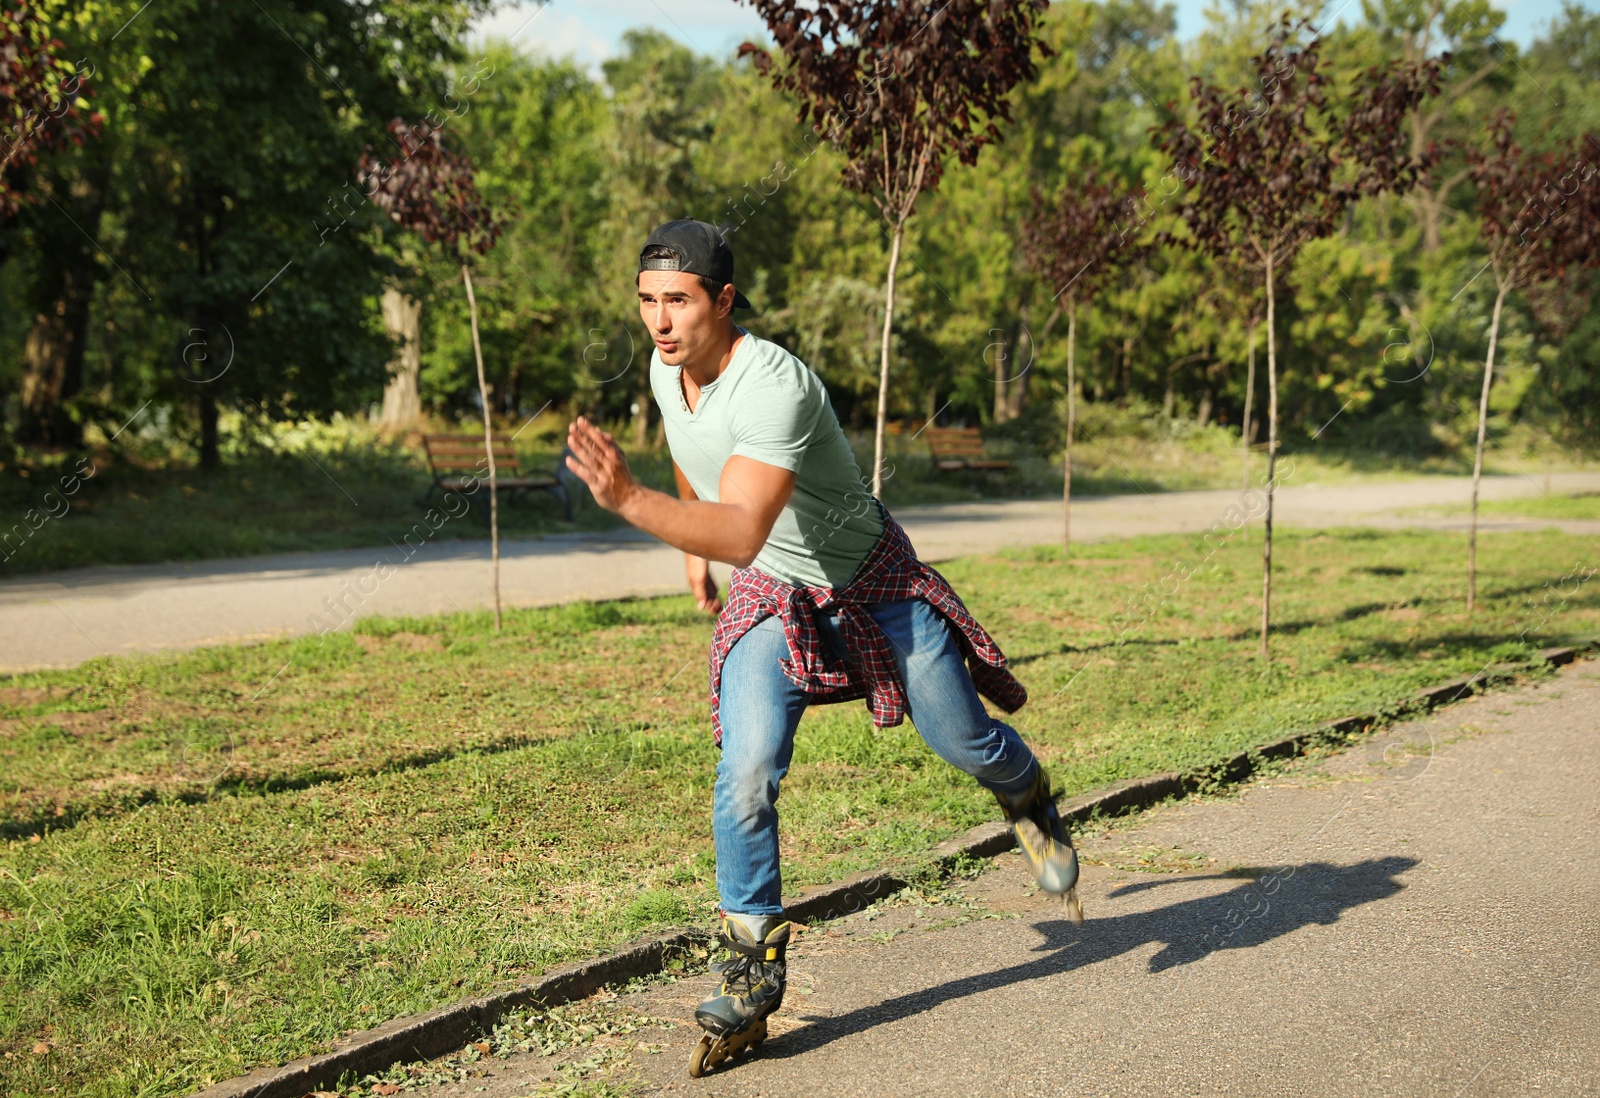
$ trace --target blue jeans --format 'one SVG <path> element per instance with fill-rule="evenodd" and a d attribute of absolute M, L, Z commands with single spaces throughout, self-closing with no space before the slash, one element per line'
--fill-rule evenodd
<path fill-rule="evenodd" d="M 806 706 L 805 694 L 785 676 L 779 662 L 789 655 L 780 617 L 765 618 L 737 641 L 724 662 L 719 703 L 723 737 L 714 793 L 713 828 L 722 911 L 735 914 L 774 915 L 782 913 L 776 799 L 793 755 L 795 731 Z M 1020 794 L 1032 784 L 1034 755 L 1012 727 L 988 715 L 973 684 L 950 624 L 924 600 L 912 599 L 868 605 L 867 611 L 889 637 L 907 694 L 908 713 L 918 733 L 940 758 L 976 778 L 981 785 L 1004 794 Z M 844 646 L 835 615 L 818 614 L 816 619 L 823 642 L 842 654 Z"/>

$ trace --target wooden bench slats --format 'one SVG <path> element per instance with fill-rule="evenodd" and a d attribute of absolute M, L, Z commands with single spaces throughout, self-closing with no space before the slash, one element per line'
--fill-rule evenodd
<path fill-rule="evenodd" d="M 488 474 L 485 441 L 482 435 L 464 434 L 423 435 L 424 449 L 434 481 L 429 490 L 464 492 L 481 514 L 486 510 L 476 490 L 488 485 Z M 558 460 L 555 473 L 524 473 L 511 438 L 502 434 L 493 435 L 491 447 L 496 467 L 495 487 L 499 491 L 513 493 L 526 490 L 547 490 L 555 494 L 562 504 L 567 521 L 572 521 L 570 494 L 559 476 L 566 450 Z"/>
<path fill-rule="evenodd" d="M 486 451 L 481 445 L 475 448 L 465 447 L 433 450 L 432 455 L 437 458 L 456 459 L 476 458 L 482 460 Z M 515 450 L 495 447 L 493 452 L 497 460 L 504 458 L 510 461 L 519 460 Z"/>
<path fill-rule="evenodd" d="M 453 471 L 469 469 L 482 469 L 482 475 L 487 476 L 488 466 L 481 455 L 474 457 L 463 455 L 459 457 L 435 458 L 433 465 L 436 471 Z M 496 470 L 500 473 L 516 469 L 518 462 L 514 459 L 504 459 L 496 454 Z"/>
<path fill-rule="evenodd" d="M 966 470 L 1004 470 L 1010 467 L 1010 460 L 984 457 L 984 445 L 980 429 L 975 428 L 927 428 L 925 433 L 936 470 L 952 472 Z"/>
<path fill-rule="evenodd" d="M 498 489 L 546 488 L 555 487 L 559 482 L 555 477 L 500 477 L 497 471 L 496 484 Z M 487 475 L 479 476 L 441 477 L 439 482 L 444 485 L 448 485 L 458 490 L 470 490 L 478 485 L 487 485 L 488 481 Z"/>

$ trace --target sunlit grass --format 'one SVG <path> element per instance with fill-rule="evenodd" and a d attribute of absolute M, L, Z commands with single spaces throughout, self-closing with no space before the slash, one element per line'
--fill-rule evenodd
<path fill-rule="evenodd" d="M 340 1034 L 524 978 L 666 925 L 708 920 L 715 903 L 709 817 L 715 754 L 709 738 L 704 660 L 712 623 L 684 597 L 513 611 L 497 636 L 483 614 L 359 622 L 356 633 L 88 664 L 0 681 L 0 819 L 10 836 L 0 862 L 0 1053 L 7 1094 L 165 1095 L 323 1047 Z M 1274 671 L 1265 674 L 1256 654 L 1259 543 L 1243 533 L 1211 549 L 1194 538 L 1160 537 L 1058 550 L 1020 550 L 939 565 L 1008 653 L 1032 700 L 1013 718 L 1070 793 L 1141 773 L 1189 766 L 1550 645 L 1600 633 L 1600 587 L 1582 569 L 1600 564 L 1594 542 L 1550 532 L 1487 535 L 1480 541 L 1480 613 L 1465 617 L 1459 536 L 1342 531 L 1279 534 Z M 996 816 L 992 798 L 932 756 L 909 724 L 875 733 L 861 703 L 809 711 L 781 800 L 786 889 L 925 855 L 935 842 Z"/>

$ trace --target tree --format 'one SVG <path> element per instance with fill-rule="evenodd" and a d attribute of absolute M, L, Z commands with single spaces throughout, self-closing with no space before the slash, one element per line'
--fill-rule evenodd
<path fill-rule="evenodd" d="M 150 399 L 174 409 L 173 430 L 195 440 L 202 468 L 220 464 L 219 415 L 230 407 L 253 417 L 298 418 L 363 407 L 377 394 L 391 350 L 373 304 L 395 265 L 377 249 L 379 219 L 349 187 L 350 166 L 361 153 L 363 120 L 432 107 L 448 94 L 442 67 L 462 54 L 461 31 L 489 5 L 487 0 L 273 0 L 235 5 L 202 0 L 94 0 L 41 0 L 70 59 L 84 58 L 97 69 L 98 109 L 107 119 L 100 141 L 39 156 L 38 183 L 54 200 L 18 218 L 22 250 L 6 274 L 20 283 L 33 320 L 20 342 L 25 377 L 72 375 L 63 348 L 84 347 L 103 331 L 104 385 L 58 402 L 73 419 L 102 418 L 107 434 Z M 63 318 L 69 339 L 49 337 L 53 318 Z"/>
<path fill-rule="evenodd" d="M 1196 76 L 1190 86 L 1197 119 L 1193 127 L 1176 114 L 1156 132 L 1155 141 L 1173 160 L 1188 197 L 1178 209 L 1188 236 L 1172 239 L 1220 257 L 1235 256 L 1260 272 L 1265 286 L 1268 400 L 1268 445 L 1260 650 L 1263 661 L 1269 658 L 1272 528 L 1279 422 L 1275 310 L 1278 280 L 1289 274 L 1305 241 L 1330 235 L 1347 209 L 1361 197 L 1386 191 L 1403 192 L 1415 184 L 1436 157 L 1432 149 L 1413 157 L 1404 128 L 1405 117 L 1436 89 L 1441 59 L 1371 68 L 1358 81 L 1351 105 L 1341 119 L 1325 100 L 1324 79 L 1318 71 L 1320 40 L 1314 36 L 1303 48 L 1290 43 L 1299 26 L 1285 18 L 1270 45 L 1252 58 L 1255 85 L 1229 93 Z"/>
<path fill-rule="evenodd" d="M 1043 330 L 1046 335 L 1064 310 L 1068 320 L 1067 349 L 1066 411 L 1063 456 L 1063 551 L 1070 552 L 1070 507 L 1072 476 L 1072 448 L 1076 424 L 1077 378 L 1075 368 L 1078 303 L 1092 298 L 1098 287 L 1117 273 L 1118 265 L 1134 261 L 1142 254 L 1140 242 L 1128 239 L 1123 224 L 1134 223 L 1133 213 L 1144 197 L 1141 191 L 1131 193 L 1091 167 L 1049 200 L 1037 186 L 1032 190 L 1032 212 L 1022 227 L 1023 255 L 1030 270 L 1054 287 L 1055 310 Z"/>
<path fill-rule="evenodd" d="M 22 0 L 8 1 L 0 10 L 0 125 L 5 146 L 0 151 L 0 264 L 4 263 L 17 214 L 24 204 L 37 205 L 41 197 L 55 206 L 57 193 L 73 207 L 103 189 L 103 171 L 88 170 L 71 184 L 44 182 L 35 195 L 32 177 L 41 152 L 62 152 L 100 135 L 105 115 L 85 110 L 97 91 L 86 81 L 95 68 L 85 60 L 71 63 L 61 56 L 66 44 L 52 34 L 45 11 Z M 82 336 L 92 278 L 84 271 L 87 259 L 81 239 L 60 240 L 46 262 L 47 300 L 36 310 L 34 326 L 24 350 L 25 365 L 20 404 L 19 440 L 29 443 L 73 447 L 82 442 L 81 428 L 64 407 L 81 387 L 84 350 Z M 103 153 L 97 150 L 90 163 L 103 163 Z M 51 308 L 60 299 L 66 308 Z"/>
<path fill-rule="evenodd" d="M 1569 268 L 1591 268 L 1600 263 L 1600 183 L 1588 151 L 1600 147 L 1600 136 L 1589 134 L 1546 153 L 1524 151 L 1512 137 L 1514 115 L 1502 109 L 1491 126 L 1490 147 L 1469 149 L 1467 155 L 1471 178 L 1477 189 L 1482 233 L 1497 287 L 1492 313 L 1478 412 L 1469 528 L 1467 606 L 1469 615 L 1475 607 L 1477 514 L 1490 391 L 1493 379 L 1497 342 L 1505 299 L 1512 290 L 1563 278 Z"/>
<path fill-rule="evenodd" d="M 483 421 L 490 511 L 494 627 L 498 632 L 502 623 L 499 576 L 497 479 L 489 389 L 485 378 L 476 301 L 470 267 L 470 253 L 484 254 L 492 248 L 503 227 L 477 191 L 469 161 L 445 150 L 439 131 L 426 123 L 411 126 L 398 117 L 388 124 L 388 132 L 403 154 L 398 160 L 380 161 L 369 151 L 362 156 L 356 175 L 374 203 L 398 224 L 421 235 L 427 243 L 439 243 L 458 260 L 469 307 Z"/>
<path fill-rule="evenodd" d="M 389 365 L 389 377 L 385 386 L 378 421 L 379 426 L 386 431 L 397 431 L 409 427 L 418 420 L 422 411 L 419 384 L 421 361 L 421 333 L 422 301 L 408 293 L 398 281 L 385 286 L 380 306 L 386 329 L 397 344 L 394 358 Z"/>
<path fill-rule="evenodd" d="M 887 226 L 890 242 L 881 346 L 874 451 L 873 494 L 881 492 L 896 276 L 905 231 L 920 195 L 937 190 L 948 154 L 974 165 L 983 146 L 1000 138 L 999 120 L 1010 121 L 1009 91 L 1034 76 L 1033 47 L 1049 57 L 1049 47 L 1034 40 L 1033 27 L 1049 0 L 997 4 L 976 0 L 840 0 L 813 10 L 794 0 L 748 0 L 765 21 L 787 64 L 775 67 L 769 51 L 745 41 L 738 56 L 752 55 L 757 70 L 800 100 L 799 121 L 812 120 L 813 132 L 826 133 L 847 159 L 841 177 L 848 188 L 871 197 Z"/>

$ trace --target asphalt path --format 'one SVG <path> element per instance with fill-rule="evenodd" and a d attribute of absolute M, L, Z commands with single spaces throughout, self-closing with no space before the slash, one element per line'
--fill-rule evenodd
<path fill-rule="evenodd" d="M 260 640 L 335 629 L 367 614 L 427 615 L 485 607 L 491 598 L 487 541 L 439 540 L 422 524 L 408 541 L 405 528 L 381 548 L 184 563 L 84 568 L 0 581 L 0 673 L 74 665 L 95 656 Z M 682 553 L 639 531 L 627 530 L 605 535 L 564 535 L 502 543 L 503 604 L 513 607 L 685 591 Z M 1291 465 L 1276 496 L 1275 521 L 1301 527 L 1351 524 L 1465 529 L 1465 517 L 1425 510 L 1467 503 L 1471 485 L 1465 477 L 1439 477 L 1348 485 L 1296 484 Z M 1061 504 L 1046 500 L 907 507 L 896 511 L 923 559 L 932 562 L 1003 547 L 1056 543 L 1061 537 Z M 1238 529 L 1260 514 L 1260 499 L 1229 490 L 1097 497 L 1073 503 L 1073 539 L 1091 541 L 1132 535 Z M 1600 473 L 1486 478 L 1482 496 L 1495 500 L 1600 489 Z M 1497 516 L 1479 524 L 1484 531 L 1549 526 L 1600 536 L 1600 522 L 1539 522 Z M 728 570 L 718 564 L 712 571 L 724 583 Z"/>
<path fill-rule="evenodd" d="M 461 1082 L 415 1091 L 433 1098 L 510 1098 L 564 1084 L 577 1092 L 722 1096 L 1119 1095 L 1454 1096 L 1600 1094 L 1600 664 L 1567 667 L 1553 680 L 1466 700 L 1320 761 L 1305 760 L 1234 793 L 1156 808 L 1114 828 L 1083 835 L 1085 925 L 1066 923 L 1055 901 L 1032 890 L 1015 855 L 1002 855 L 988 872 L 924 903 L 903 895 L 837 922 L 811 925 L 791 949 L 791 990 L 757 1055 L 698 1081 L 687 1078 L 693 1007 L 715 980 L 703 974 L 594 1004 L 621 1024 L 583 1047 L 547 1057 L 531 1053 L 470 1063 Z"/>

